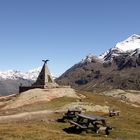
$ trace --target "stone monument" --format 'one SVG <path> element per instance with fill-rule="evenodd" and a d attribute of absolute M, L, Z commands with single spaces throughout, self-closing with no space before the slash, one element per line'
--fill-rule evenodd
<path fill-rule="evenodd" d="M 57 85 L 52 77 L 47 65 L 47 62 L 50 60 L 41 60 L 45 63 L 44 64 L 40 73 L 36 81 L 32 86 L 39 86 L 43 88 L 51 88 L 59 86 L 58 85 L 58 83 Z"/>
<path fill-rule="evenodd" d="M 19 93 L 32 89 L 37 88 L 55 88 L 60 86 L 56 83 L 55 82 L 51 75 L 51 74 L 48 68 L 47 63 L 49 60 L 42 60 L 44 63 L 40 73 L 35 83 L 34 83 L 30 86 L 20 86 L 19 89 Z"/>

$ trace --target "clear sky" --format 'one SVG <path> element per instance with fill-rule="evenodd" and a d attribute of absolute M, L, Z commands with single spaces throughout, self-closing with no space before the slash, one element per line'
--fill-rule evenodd
<path fill-rule="evenodd" d="M 78 62 L 84 57 L 90 53 L 98 55 L 102 54 L 103 52 L 112 47 L 118 42 L 125 39 L 129 36 L 135 33 L 140 35 L 140 0 L 0 0 L 0 70 L 16 69 L 23 71 L 27 71 L 42 65 L 41 59 L 50 59 L 49 67 L 52 72 L 57 75 L 61 74 L 70 67 L 74 64 Z"/>

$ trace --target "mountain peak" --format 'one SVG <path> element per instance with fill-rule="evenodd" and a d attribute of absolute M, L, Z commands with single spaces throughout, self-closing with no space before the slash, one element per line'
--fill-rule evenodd
<path fill-rule="evenodd" d="M 84 57 L 80 63 L 89 62 L 102 62 L 102 58 L 101 60 L 98 56 L 91 54 L 87 55 L 85 58 Z"/>
<path fill-rule="evenodd" d="M 140 36 L 136 34 L 134 34 L 132 35 L 125 40 L 116 44 L 117 45 L 113 48 L 117 48 L 121 50 L 127 52 L 125 51 L 130 51 L 140 48 Z"/>
<path fill-rule="evenodd" d="M 127 39 L 134 39 L 132 40 L 136 39 L 140 39 L 140 35 L 134 34 L 132 35 Z"/>
<path fill-rule="evenodd" d="M 132 54 L 136 52 L 138 53 L 140 49 L 140 35 L 134 34 L 130 36 L 125 40 L 120 42 L 119 42 L 115 45 L 116 46 L 112 48 L 106 51 L 106 52 L 99 56 L 99 58 L 100 58 L 104 60 L 113 60 L 111 59 L 115 56 L 118 56 L 123 53 L 127 53 L 127 52 Z"/>

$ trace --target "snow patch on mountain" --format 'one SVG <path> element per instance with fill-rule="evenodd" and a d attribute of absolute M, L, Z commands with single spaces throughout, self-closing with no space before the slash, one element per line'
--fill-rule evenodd
<path fill-rule="evenodd" d="M 135 50 L 131 52 L 131 56 L 135 56 L 138 57 L 140 53 L 140 48 L 139 48 L 135 49 Z"/>
<path fill-rule="evenodd" d="M 113 57 L 118 56 L 123 53 L 125 52 L 117 48 L 113 48 L 111 49 L 110 49 L 103 54 L 98 57 L 104 61 L 112 60 Z"/>
<path fill-rule="evenodd" d="M 41 70 L 41 67 L 37 67 L 39 68 L 34 69 L 24 73 L 24 72 L 19 71 L 15 70 L 11 70 L 0 72 L 0 80 L 5 80 L 10 79 L 14 80 L 21 79 L 33 80 L 34 82 L 36 80 Z"/>
<path fill-rule="evenodd" d="M 27 71 L 29 72 L 23 72 L 16 70 L 1 71 L 0 72 L 0 80 L 16 80 L 23 79 L 27 80 L 36 81 L 37 78 L 40 72 L 42 67 L 39 67 L 32 70 Z M 56 77 L 53 75 L 52 76 L 55 80 Z"/>
<path fill-rule="evenodd" d="M 25 75 L 24 79 L 30 79 L 35 81 L 37 78 L 40 72 L 42 67 L 38 67 L 38 68 L 31 70 L 25 73 Z"/>
<path fill-rule="evenodd" d="M 102 62 L 102 58 L 101 60 L 98 56 L 90 54 L 88 55 L 84 58 L 82 60 L 80 63 L 91 62 Z"/>
<path fill-rule="evenodd" d="M 121 50 L 127 52 L 125 51 L 130 51 L 134 50 L 138 48 L 140 48 L 140 36 L 135 34 L 134 34 L 127 39 L 123 41 L 116 44 L 115 48 L 117 48 Z"/>

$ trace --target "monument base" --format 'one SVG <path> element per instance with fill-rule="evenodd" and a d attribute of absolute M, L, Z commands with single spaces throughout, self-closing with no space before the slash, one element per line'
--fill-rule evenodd
<path fill-rule="evenodd" d="M 45 85 L 39 85 L 25 86 L 20 86 L 19 89 L 19 93 L 24 92 L 28 90 L 35 89 L 35 88 L 48 89 L 46 88 L 50 89 L 53 88 L 57 88 L 60 86 L 56 83 L 49 83 Z"/>

